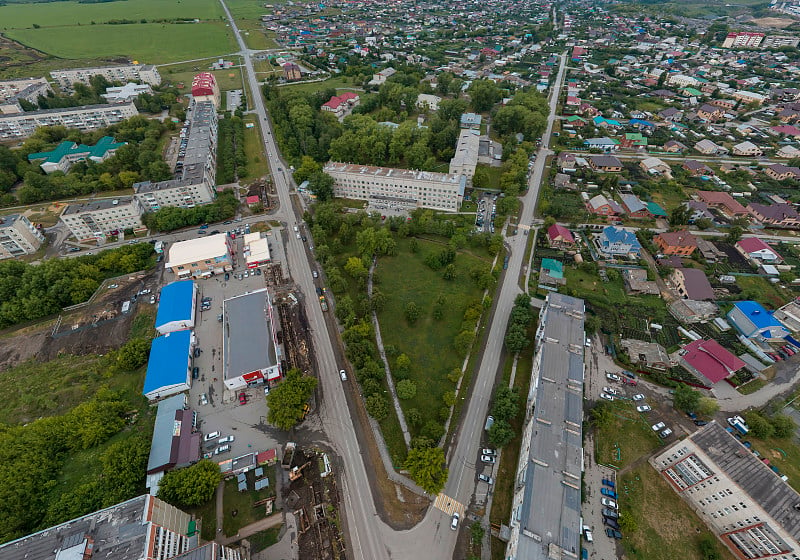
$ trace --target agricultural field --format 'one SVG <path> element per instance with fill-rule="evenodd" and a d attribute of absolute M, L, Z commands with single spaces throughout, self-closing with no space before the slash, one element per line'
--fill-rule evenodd
<path fill-rule="evenodd" d="M 239 28 L 243 33 L 243 38 L 248 48 L 255 49 L 269 49 L 278 48 L 278 44 L 274 41 L 274 35 L 270 32 L 265 31 L 260 21 L 261 16 L 273 12 L 269 7 L 265 7 L 265 3 L 252 0 L 230 0 L 227 4 Z"/>

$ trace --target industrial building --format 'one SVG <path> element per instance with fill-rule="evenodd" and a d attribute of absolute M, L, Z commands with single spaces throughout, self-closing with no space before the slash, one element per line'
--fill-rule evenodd
<path fill-rule="evenodd" d="M 44 160 L 40 165 L 43 171 L 48 174 L 58 171 L 66 174 L 75 162 L 90 160 L 98 164 L 113 156 L 118 148 L 126 144 L 125 142 L 117 143 L 112 136 L 105 136 L 92 146 L 66 141 L 61 142 L 54 150 L 29 154 L 28 161 Z"/>
<path fill-rule="evenodd" d="M 449 173 L 452 175 L 465 175 L 470 181 L 474 175 L 478 160 L 480 141 L 479 132 L 471 129 L 461 129 L 458 140 L 455 147 L 455 153 L 449 164 Z"/>
<path fill-rule="evenodd" d="M 99 75 L 104 77 L 111 82 L 122 82 L 139 81 L 154 86 L 161 85 L 161 78 L 156 67 L 152 65 L 130 65 L 100 67 L 94 67 L 56 70 L 49 73 L 63 91 L 72 91 L 74 82 L 89 85 L 91 77 Z"/>
<path fill-rule="evenodd" d="M 24 216 L 19 214 L 10 214 L 12 215 L 0 216 L 0 259 L 11 258 L 34 253 L 38 250 L 45 239 L 44 235 Z"/>
<path fill-rule="evenodd" d="M 194 328 L 197 311 L 196 306 L 198 288 L 195 282 L 191 280 L 183 280 L 170 283 L 162 288 L 155 323 L 156 330 L 161 334 Z"/>
<path fill-rule="evenodd" d="M 119 103 L 130 102 L 137 98 L 140 94 L 152 94 L 152 89 L 149 84 L 138 84 L 130 82 L 123 86 L 107 88 L 105 93 L 101 96 L 109 103 Z"/>
<path fill-rule="evenodd" d="M 254 232 L 245 235 L 243 239 L 244 243 L 244 254 L 247 268 L 251 269 L 271 262 L 271 258 L 268 240 L 261 236 L 260 232 Z"/>
<path fill-rule="evenodd" d="M 181 175 L 177 178 L 153 183 L 149 181 L 140 182 L 133 185 L 135 196 L 146 211 L 154 212 L 163 207 L 174 206 L 188 208 L 212 202 L 215 198 L 216 164 L 218 129 L 217 113 L 212 101 L 193 101 L 187 113 L 187 120 L 180 134 L 181 143 L 175 171 Z"/>
<path fill-rule="evenodd" d="M 165 473 L 170 470 L 190 465 L 200 460 L 201 452 L 201 434 L 196 428 L 196 413 L 188 407 L 187 394 L 179 394 L 160 401 L 158 404 L 147 468 L 146 486 L 154 495 L 158 488 L 158 483 Z"/>
<path fill-rule="evenodd" d="M 63 126 L 69 128 L 75 128 L 85 131 L 108 127 L 121 121 L 139 114 L 133 103 L 125 104 L 105 104 L 66 108 L 51 109 L 12 114 L 0 114 L 0 140 L 14 140 L 27 138 L 33 134 L 37 128 L 45 126 Z"/>
<path fill-rule="evenodd" d="M 204 72 L 193 77 L 191 89 L 192 98 L 197 102 L 204 101 L 211 101 L 215 108 L 220 107 L 221 96 L 219 87 L 213 74 L 209 72 Z"/>
<path fill-rule="evenodd" d="M 531 375 L 531 388 L 525 408 L 527 412 L 522 438 L 521 451 L 516 473 L 509 536 L 505 557 L 510 559 L 547 560 L 554 558 L 578 558 L 581 533 L 581 491 L 583 464 L 582 438 L 584 363 L 584 300 L 549 292 L 541 312 L 535 339 L 536 348 Z"/>
<path fill-rule="evenodd" d="M 281 351 L 277 342 L 276 319 L 268 290 L 264 288 L 259 290 L 228 299 L 223 302 L 223 359 L 224 381 L 226 388 L 232 391 L 244 388 L 250 385 L 273 382 L 281 378 Z"/>
<path fill-rule="evenodd" d="M 689 505 L 738 560 L 755 559 L 795 560 L 800 553 L 800 495 L 762 460 L 717 422 L 712 421 L 686 438 L 676 442 L 659 454 L 650 459 L 651 464 Z"/>
<path fill-rule="evenodd" d="M 174 395 L 189 390 L 191 382 L 190 377 L 190 359 L 194 340 L 193 333 L 188 330 L 183 330 L 169 333 L 153 339 L 142 393 L 151 401 Z"/>
<path fill-rule="evenodd" d="M 91 240 L 104 241 L 106 236 L 127 229 L 144 229 L 141 221 L 142 209 L 135 197 L 121 197 L 114 199 L 101 199 L 89 202 L 67 205 L 60 216 L 61 221 L 68 227 L 75 238 L 80 241 L 87 241 Z"/>
<path fill-rule="evenodd" d="M 234 253 L 230 238 L 224 233 L 206 236 L 173 243 L 168 250 L 168 254 L 164 268 L 170 270 L 179 278 L 194 278 L 205 277 L 230 271 L 233 267 L 232 254 Z"/>
<path fill-rule="evenodd" d="M 52 91 L 50 85 L 45 78 L 31 78 L 27 79 L 0 81 L 0 114 L 14 114 L 24 112 L 19 100 L 23 100 L 33 104 L 37 104 L 39 96 L 45 96 Z"/>
<path fill-rule="evenodd" d="M 411 209 L 421 207 L 450 212 L 458 212 L 462 201 L 467 182 L 467 176 L 423 171 L 418 171 L 332 162 L 328 162 L 323 170 L 334 179 L 334 194 L 338 197 L 370 201 L 374 203 L 393 204 Z"/>

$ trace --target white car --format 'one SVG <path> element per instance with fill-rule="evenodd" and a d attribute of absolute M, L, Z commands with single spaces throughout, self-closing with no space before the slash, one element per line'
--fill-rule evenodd
<path fill-rule="evenodd" d="M 347 377 L 346 372 L 343 368 L 339 372 L 340 377 L 342 381 L 347 381 Z"/>
<path fill-rule="evenodd" d="M 217 443 L 220 444 L 231 443 L 235 440 L 235 436 L 231 435 L 219 439 Z"/>
<path fill-rule="evenodd" d="M 208 398 L 206 394 L 204 392 L 200 397 L 200 405 L 203 406 L 208 404 Z"/>
<path fill-rule="evenodd" d="M 655 423 L 652 427 L 652 430 L 657 432 L 660 430 L 661 430 L 666 427 L 666 424 L 664 422 L 660 422 L 656 424 Z"/>
<path fill-rule="evenodd" d="M 214 431 L 214 432 L 207 433 L 204 438 L 204 441 L 207 442 L 217 438 L 222 434 L 218 431 Z"/>
<path fill-rule="evenodd" d="M 635 401 L 639 401 L 644 399 L 645 397 L 645 395 L 641 394 L 635 394 L 637 395 L 633 395 L 632 399 Z"/>
<path fill-rule="evenodd" d="M 495 464 L 496 460 L 495 456 L 491 455 L 481 455 L 481 460 L 483 463 L 490 464 Z"/>
<path fill-rule="evenodd" d="M 639 412 L 648 412 L 652 410 L 650 406 L 648 405 L 639 405 L 641 406 L 637 406 L 636 409 Z"/>
<path fill-rule="evenodd" d="M 616 389 L 607 386 L 603 388 L 603 392 L 605 392 L 611 395 L 615 395 L 615 396 L 620 394 L 620 391 Z"/>
<path fill-rule="evenodd" d="M 217 447 L 214 453 L 216 455 L 230 451 L 230 445 L 229 446 L 228 444 Z"/>
<path fill-rule="evenodd" d="M 491 455 L 493 456 L 497 454 L 496 450 L 492 449 L 485 448 L 483 449 L 482 450 L 482 454 L 485 455 Z"/>
<path fill-rule="evenodd" d="M 667 428 L 666 428 L 659 434 L 662 439 L 666 439 L 668 437 L 673 433 L 671 429 Z"/>
<path fill-rule="evenodd" d="M 619 382 L 621 379 L 618 375 L 611 373 L 606 372 L 606 378 L 611 381 Z"/>
<path fill-rule="evenodd" d="M 458 525 L 460 517 L 459 512 L 454 512 L 451 519 L 451 524 L 450 526 L 452 530 L 457 530 Z"/>
<path fill-rule="evenodd" d="M 617 509 L 617 505 L 616 501 L 612 500 L 613 499 L 603 497 L 601 500 L 602 505 L 616 510 Z"/>
<path fill-rule="evenodd" d="M 588 543 L 592 543 L 593 541 L 593 536 L 589 527 L 587 526 L 583 526 L 583 530 L 584 538 Z"/>
<path fill-rule="evenodd" d="M 613 401 L 615 400 L 614 396 L 609 394 L 605 392 L 603 392 L 600 394 L 600 398 L 605 399 L 609 401 Z"/>

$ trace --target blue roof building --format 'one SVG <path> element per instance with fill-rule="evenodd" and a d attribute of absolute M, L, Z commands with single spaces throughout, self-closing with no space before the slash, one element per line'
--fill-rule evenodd
<path fill-rule="evenodd" d="M 734 303 L 734 307 L 727 315 L 729 321 L 746 337 L 764 342 L 782 340 L 791 334 L 789 330 L 758 302 L 752 301 L 742 301 Z"/>
<path fill-rule="evenodd" d="M 190 388 L 190 362 L 192 339 L 192 332 L 188 330 L 174 332 L 155 338 L 152 343 L 144 385 L 143 394 L 150 400 L 155 400 L 186 391 Z"/>
<path fill-rule="evenodd" d="M 193 280 L 183 280 L 170 283 L 162 288 L 155 325 L 156 330 L 161 334 L 193 328 L 195 322 L 197 286 Z"/>
<path fill-rule="evenodd" d="M 607 226 L 601 233 L 598 239 L 600 251 L 610 257 L 616 257 L 621 256 L 638 258 L 641 250 L 641 245 L 636 237 L 635 233 L 626 229 L 613 226 Z"/>

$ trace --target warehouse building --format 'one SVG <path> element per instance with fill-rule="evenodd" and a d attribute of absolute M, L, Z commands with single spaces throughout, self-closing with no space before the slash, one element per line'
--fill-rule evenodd
<path fill-rule="evenodd" d="M 225 234 L 211 235 L 174 243 L 169 247 L 165 268 L 172 271 L 178 278 L 207 278 L 214 274 L 220 274 L 232 270 L 234 263 L 232 259 L 233 249 L 230 238 Z"/>
<path fill-rule="evenodd" d="M 152 65 L 130 65 L 100 67 L 94 67 L 56 70 L 49 73 L 63 91 L 73 91 L 73 83 L 81 83 L 87 85 L 91 85 L 90 81 L 93 76 L 99 75 L 104 77 L 110 82 L 120 82 L 139 81 L 154 86 L 161 85 L 161 78 L 156 67 Z"/>
<path fill-rule="evenodd" d="M 189 408 L 186 394 L 178 394 L 163 400 L 158 404 L 147 468 L 146 486 L 154 495 L 158 488 L 158 483 L 165 473 L 170 470 L 190 465 L 200 460 L 201 444 L 201 434 L 196 428 L 196 413 Z"/>
<path fill-rule="evenodd" d="M 505 557 L 510 559 L 547 560 L 554 558 L 578 558 L 581 529 L 581 485 L 583 466 L 582 438 L 584 363 L 584 300 L 549 292 L 541 313 L 535 339 L 536 349 L 531 376 L 531 389 L 525 409 L 528 413 L 525 422 L 513 498 L 509 537 Z"/>
<path fill-rule="evenodd" d="M 689 505 L 738 560 L 757 559 L 796 560 L 800 554 L 800 495 L 763 461 L 722 426 L 713 421 L 686 438 L 678 441 L 650 460 L 651 464 Z"/>
<path fill-rule="evenodd" d="M 328 162 L 323 170 L 334 179 L 334 196 L 386 204 L 393 204 L 411 209 L 420 207 L 450 212 L 457 212 L 462 202 L 467 182 L 467 176 L 423 171 L 418 171 L 332 162 Z"/>
<path fill-rule="evenodd" d="M 267 264 L 271 263 L 271 258 L 268 240 L 262 237 L 259 232 L 254 232 L 245 235 L 243 239 L 244 243 L 244 254 L 247 268 L 250 269 Z"/>
<path fill-rule="evenodd" d="M 12 114 L 0 114 L 0 140 L 14 140 L 27 138 L 33 134 L 37 128 L 45 126 L 63 126 L 67 128 L 74 128 L 86 131 L 104 128 L 139 114 L 133 103 L 125 104 L 105 104 L 66 108 L 51 109 Z"/>
<path fill-rule="evenodd" d="M 67 205 L 60 216 L 61 221 L 68 227 L 75 238 L 80 241 L 104 241 L 106 236 L 129 229 L 138 230 L 145 229 L 141 221 L 142 209 L 135 197 L 121 197 L 114 199 L 101 199 L 89 202 Z"/>
<path fill-rule="evenodd" d="M 267 289 L 262 289 L 228 299 L 223 302 L 223 354 L 224 382 L 227 389 L 234 391 L 252 385 L 274 382 L 281 378 L 281 352 L 277 340 L 276 324 L 270 296 Z"/>
<path fill-rule="evenodd" d="M 11 258 L 34 253 L 38 250 L 45 239 L 44 235 L 24 216 L 19 214 L 10 214 L 12 215 L 0 216 L 0 259 Z"/>
<path fill-rule="evenodd" d="M 157 400 L 189 390 L 191 382 L 190 377 L 190 361 L 194 337 L 191 331 L 183 330 L 169 333 L 153 339 L 148 364 L 143 390 L 143 394 L 151 401 Z"/>
<path fill-rule="evenodd" d="M 215 106 L 211 101 L 193 101 L 188 111 L 186 123 L 180 134 L 181 142 L 175 171 L 181 174 L 178 178 L 153 183 L 148 181 L 133 184 L 135 195 L 146 211 L 154 212 L 163 207 L 174 206 L 188 208 L 212 202 L 216 196 L 216 167 L 218 128 L 218 121 Z"/>
<path fill-rule="evenodd" d="M 161 291 L 155 325 L 156 330 L 161 334 L 194 328 L 197 310 L 196 305 L 198 289 L 196 283 L 190 280 L 184 280 L 170 283 L 163 287 Z"/>

